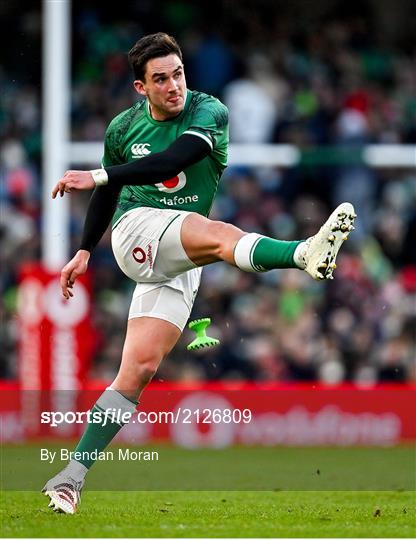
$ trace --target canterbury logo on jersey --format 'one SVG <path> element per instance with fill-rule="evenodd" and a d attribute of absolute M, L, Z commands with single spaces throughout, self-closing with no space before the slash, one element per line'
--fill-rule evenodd
<path fill-rule="evenodd" d="M 186 184 L 187 179 L 185 173 L 182 171 L 176 176 L 163 182 L 155 184 L 158 190 L 169 193 L 173 193 L 182 189 Z"/>
<path fill-rule="evenodd" d="M 151 152 L 148 147 L 151 145 L 148 143 L 136 143 L 131 146 L 132 157 L 135 158 L 140 158 L 149 155 Z"/>
<path fill-rule="evenodd" d="M 186 175 L 182 170 L 178 175 L 167 180 L 166 181 L 155 184 L 158 190 L 169 193 L 173 193 L 182 189 L 186 184 Z M 151 150 L 147 147 L 150 147 L 150 143 L 136 143 L 131 146 L 132 158 L 138 158 L 145 157 L 151 153 Z"/>

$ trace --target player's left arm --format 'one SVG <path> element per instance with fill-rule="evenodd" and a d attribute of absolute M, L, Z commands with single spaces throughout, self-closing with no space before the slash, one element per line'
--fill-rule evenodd
<path fill-rule="evenodd" d="M 165 150 L 152 154 L 130 163 L 111 166 L 91 171 L 67 171 L 64 176 L 56 185 L 51 195 L 54 199 L 59 192 L 62 197 L 65 192 L 69 192 L 73 189 L 82 190 L 88 190 L 100 186 L 108 185 L 115 188 L 125 185 L 146 185 L 159 183 L 169 179 L 178 174 L 184 169 L 203 159 L 211 153 L 213 146 L 208 134 L 202 137 L 197 133 L 184 133 Z"/>

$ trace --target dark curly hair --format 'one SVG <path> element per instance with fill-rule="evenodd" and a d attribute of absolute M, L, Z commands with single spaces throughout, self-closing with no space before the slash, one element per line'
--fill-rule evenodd
<path fill-rule="evenodd" d="M 136 80 L 144 81 L 146 69 L 146 65 L 148 61 L 154 58 L 163 57 L 172 54 L 176 54 L 182 62 L 182 53 L 178 44 L 174 38 L 165 33 L 159 32 L 158 33 L 147 35 L 138 40 L 129 52 L 128 57 L 131 68 L 132 67 L 134 74 Z"/>

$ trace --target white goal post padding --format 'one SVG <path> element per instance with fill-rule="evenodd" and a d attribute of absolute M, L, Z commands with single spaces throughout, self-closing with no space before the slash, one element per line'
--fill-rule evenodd
<path fill-rule="evenodd" d="M 296 166 L 301 158 L 301 152 L 296 146 L 284 144 L 231 144 L 229 150 L 229 165 L 254 166 L 276 166 L 287 167 Z M 372 167 L 416 167 L 416 145 L 380 145 L 367 145 L 362 148 L 362 158 L 364 163 Z M 72 165 L 90 165 L 95 168 L 101 161 L 103 153 L 103 143 L 93 142 L 71 142 L 68 149 L 68 158 Z"/>

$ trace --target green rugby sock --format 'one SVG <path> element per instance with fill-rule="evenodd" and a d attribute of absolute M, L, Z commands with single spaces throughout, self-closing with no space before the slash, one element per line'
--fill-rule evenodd
<path fill-rule="evenodd" d="M 253 250 L 252 257 L 253 266 L 262 270 L 268 270 L 280 268 L 298 268 L 294 261 L 293 256 L 297 246 L 302 242 L 300 241 L 287 241 L 277 240 L 267 237 L 263 237 L 258 242 Z"/>
<path fill-rule="evenodd" d="M 286 268 L 299 268 L 298 264 L 295 263 L 294 256 L 296 249 L 302 241 L 286 241 L 278 240 L 263 236 L 253 233 L 244 236 L 237 242 L 234 253 L 235 264 L 243 270 L 250 272 L 261 272 L 273 269 Z"/>
<path fill-rule="evenodd" d="M 136 408 L 136 403 L 132 402 L 115 390 L 108 387 L 99 398 L 92 409 L 91 420 L 88 424 L 86 429 L 75 450 L 74 460 L 82 463 L 88 470 L 96 460 L 99 453 L 107 446 L 120 430 L 127 422 L 122 420 L 123 414 L 125 419 L 133 414 Z"/>

